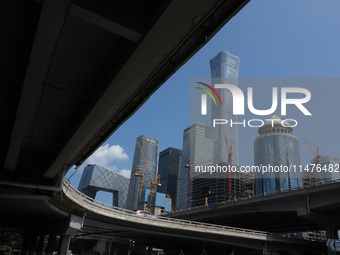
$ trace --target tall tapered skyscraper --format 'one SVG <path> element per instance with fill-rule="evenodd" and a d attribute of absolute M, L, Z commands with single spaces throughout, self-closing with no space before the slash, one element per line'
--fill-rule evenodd
<path fill-rule="evenodd" d="M 153 180 L 155 180 L 157 176 L 158 168 L 158 142 L 156 139 L 152 138 L 142 135 L 137 138 L 131 172 L 128 194 L 126 208 L 132 210 L 136 210 L 137 208 L 140 186 L 140 178 L 138 168 L 143 174 L 143 187 L 147 189 L 151 189 L 151 184 L 148 169 Z M 145 158 L 143 158 L 143 153 Z"/>
<path fill-rule="evenodd" d="M 239 57 L 233 55 L 225 51 L 220 51 L 214 58 L 210 60 L 210 67 L 211 71 L 212 85 L 217 84 L 229 84 L 237 86 L 238 82 L 239 65 L 240 61 Z M 228 140 L 228 144 L 232 146 L 233 158 L 233 165 L 239 165 L 238 156 L 238 130 L 237 125 L 233 125 L 231 128 L 229 124 L 227 125 L 217 125 L 215 128 L 215 139 L 214 155 L 216 163 L 223 162 L 227 162 L 228 154 L 225 142 L 225 136 Z M 212 101 L 211 119 L 226 119 L 230 123 L 232 121 L 237 123 L 237 116 L 232 114 L 233 112 L 233 100 L 231 92 L 226 89 L 215 89 L 220 96 L 222 102 L 222 106 L 215 106 Z"/>

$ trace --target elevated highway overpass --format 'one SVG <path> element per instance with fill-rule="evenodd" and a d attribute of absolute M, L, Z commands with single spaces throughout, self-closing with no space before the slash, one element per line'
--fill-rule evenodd
<path fill-rule="evenodd" d="M 340 191 L 340 180 L 319 183 L 316 183 L 312 185 L 298 188 L 293 190 L 283 190 L 272 194 L 260 195 L 235 201 L 227 201 L 218 204 L 213 208 L 204 206 L 176 212 L 168 215 L 169 217 L 210 223 L 216 223 L 224 225 L 239 227 L 245 227 L 265 231 L 284 233 L 289 233 L 318 230 L 326 230 L 330 231 L 328 236 L 337 235 L 335 230 L 340 229 L 340 223 L 339 219 L 340 211 L 340 197 L 337 195 Z"/>
<path fill-rule="evenodd" d="M 209 244 L 214 244 L 240 248 L 245 249 L 262 250 L 265 244 L 267 249 L 288 250 L 306 250 L 308 245 L 312 245 L 313 248 L 308 250 L 322 249 L 322 245 L 302 240 L 297 240 L 283 237 L 280 235 L 262 231 L 256 231 L 244 228 L 238 228 L 198 222 L 161 217 L 154 218 L 142 217 L 138 216 L 132 211 L 96 203 L 91 199 L 74 188 L 69 183 L 65 183 L 64 192 L 68 199 L 74 203 L 80 205 L 86 214 L 83 228 L 77 235 L 81 236 L 83 232 L 88 234 L 92 227 L 97 224 L 106 229 L 105 236 L 114 229 L 112 234 L 115 235 L 118 228 L 119 237 L 134 238 L 138 240 L 144 240 L 144 243 L 156 247 L 161 247 L 167 249 L 177 247 L 177 249 L 183 249 L 183 247 L 191 247 L 199 245 L 199 242 L 205 242 Z M 104 227 L 105 223 L 108 226 Z M 77 212 L 79 215 L 79 208 Z"/>
<path fill-rule="evenodd" d="M 163 249 L 171 254 L 177 254 L 182 249 L 188 252 L 206 249 L 235 250 L 249 254 L 262 254 L 263 250 L 272 251 L 293 251 L 308 252 L 308 254 L 319 254 L 325 250 L 325 244 L 283 237 L 280 235 L 262 231 L 238 228 L 185 220 L 174 219 L 166 217 L 150 218 L 138 216 L 135 212 L 112 206 L 106 205 L 95 200 L 78 191 L 65 180 L 62 192 L 57 194 L 53 197 L 49 197 L 42 194 L 30 197 L 30 201 L 17 206 L 17 211 L 10 208 L 3 209 L 9 215 L 7 219 L 10 224 L 7 228 L 8 231 L 19 229 L 23 232 L 30 233 L 36 236 L 48 235 L 52 236 L 62 234 L 61 242 L 61 251 L 65 253 L 72 236 L 75 240 L 98 240 L 102 242 L 111 242 L 128 246 L 128 240 L 134 240 L 137 245 L 144 247 L 155 247 Z M 26 218 L 20 211 L 20 207 L 25 210 L 27 214 Z M 17 195 L 24 194 L 23 190 L 17 190 Z M 8 196 L 13 195 L 9 192 Z"/>

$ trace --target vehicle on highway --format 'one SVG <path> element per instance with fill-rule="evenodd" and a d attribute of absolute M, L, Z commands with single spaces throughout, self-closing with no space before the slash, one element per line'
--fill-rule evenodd
<path fill-rule="evenodd" d="M 153 218 L 157 218 L 156 216 L 152 214 L 148 211 L 141 210 L 137 210 L 135 214 L 139 216 Z"/>

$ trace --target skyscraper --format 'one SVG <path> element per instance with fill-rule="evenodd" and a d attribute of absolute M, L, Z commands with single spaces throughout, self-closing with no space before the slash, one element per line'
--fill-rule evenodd
<path fill-rule="evenodd" d="M 185 209 L 187 208 L 187 204 L 188 182 L 188 170 L 185 166 L 186 162 L 186 159 L 190 160 L 190 127 L 184 129 L 183 134 L 182 155 L 180 162 L 178 179 L 177 190 L 176 204 L 175 204 L 177 209 Z"/>
<path fill-rule="evenodd" d="M 182 159 L 180 167 L 177 196 L 177 202 L 176 207 L 179 209 L 186 209 L 190 204 L 190 202 L 188 206 L 188 193 L 191 193 L 191 186 L 189 186 L 189 173 L 188 175 L 189 168 L 186 167 L 187 159 L 191 166 L 198 164 L 202 164 L 204 163 L 209 164 L 213 163 L 213 147 L 214 149 L 213 131 L 212 127 L 206 126 L 199 123 L 195 123 L 188 128 L 184 130 L 183 137 L 183 154 Z"/>
<path fill-rule="evenodd" d="M 239 65 L 240 61 L 239 57 L 233 55 L 226 51 L 220 51 L 214 58 L 210 60 L 210 67 L 211 71 L 212 85 L 217 84 L 229 84 L 237 86 L 238 82 Z M 238 156 L 238 133 L 237 124 L 232 127 L 228 125 L 217 125 L 215 128 L 215 137 L 214 158 L 216 158 L 216 163 L 223 162 L 227 162 L 228 154 L 225 144 L 224 136 L 228 139 L 228 143 L 232 146 L 233 156 L 233 165 L 239 165 Z M 226 89 L 217 89 L 216 90 L 220 96 L 222 102 L 222 106 L 215 106 L 212 101 L 212 106 L 211 119 L 225 119 L 229 121 L 237 122 L 237 116 L 232 114 L 232 95 L 230 91 Z"/>
<path fill-rule="evenodd" d="M 188 207 L 188 193 L 192 193 L 192 186 L 188 187 L 189 180 L 188 179 L 188 168 L 185 167 L 187 158 L 191 166 L 194 166 L 195 164 L 204 165 L 227 162 L 228 158 L 227 148 L 225 142 L 225 137 L 227 138 L 230 145 L 232 145 L 233 155 L 233 164 L 238 166 L 238 151 L 237 126 L 229 127 L 226 125 L 219 125 L 215 127 L 210 127 L 199 123 L 195 123 L 188 128 L 184 130 L 183 139 L 183 154 L 180 171 L 179 178 L 177 201 L 177 208 L 184 209 Z M 221 51 L 214 58 L 210 60 L 211 78 L 211 85 L 218 84 L 231 84 L 237 86 L 237 82 L 239 67 L 239 58 L 225 51 Z M 237 117 L 232 114 L 232 96 L 230 91 L 226 89 L 215 89 L 221 98 L 222 106 L 216 105 L 212 101 L 211 114 L 211 123 L 215 119 L 226 119 L 229 121 L 237 122 Z M 223 181 L 213 180 L 202 180 L 207 176 L 202 177 L 196 175 L 191 177 L 203 179 L 194 182 L 198 185 L 195 189 L 198 193 L 205 189 L 209 189 L 212 181 L 217 189 Z M 195 203 L 200 203 L 200 201 L 195 201 Z M 198 195 L 197 200 L 201 199 Z"/>
<path fill-rule="evenodd" d="M 299 143 L 297 137 L 292 134 L 292 128 L 289 123 L 284 121 L 284 126 L 281 124 L 282 120 L 274 114 L 269 120 L 265 122 L 263 126 L 258 129 L 259 136 L 255 139 L 254 146 L 254 166 L 269 166 L 280 168 L 280 166 L 288 166 L 286 167 L 294 166 L 298 167 L 300 164 L 300 160 Z M 256 193 L 259 194 L 274 192 L 281 189 L 287 189 L 297 187 L 302 185 L 302 175 L 298 168 L 297 171 L 274 171 L 263 173 L 257 173 L 255 182 L 256 184 Z"/>
<path fill-rule="evenodd" d="M 141 170 L 143 174 L 143 187 L 150 189 L 151 187 L 151 180 L 147 170 L 149 170 L 151 175 L 151 179 L 155 180 L 157 176 L 158 156 L 158 140 L 143 135 L 137 138 L 131 172 L 127 202 L 126 208 L 132 210 L 136 210 L 137 208 L 139 194 L 140 178 L 137 169 Z M 144 155 L 146 162 L 144 160 L 143 155 Z"/>
<path fill-rule="evenodd" d="M 163 151 L 159 153 L 159 160 L 158 173 L 161 177 L 160 181 L 161 185 L 158 189 L 158 192 L 169 194 L 172 199 L 172 203 L 176 206 L 177 192 L 178 181 L 180 162 L 182 155 L 182 150 L 170 147 Z"/>
<path fill-rule="evenodd" d="M 100 166 L 93 164 L 95 165 L 88 165 L 84 168 L 82 176 L 79 185 L 78 190 L 92 198 L 95 198 L 97 192 L 102 190 L 107 192 L 111 192 L 113 198 L 112 205 L 115 206 L 125 208 L 129 184 L 129 179 L 117 173 L 115 173 Z"/>

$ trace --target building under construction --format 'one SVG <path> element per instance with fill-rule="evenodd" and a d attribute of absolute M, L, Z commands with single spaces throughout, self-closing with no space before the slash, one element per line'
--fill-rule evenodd
<path fill-rule="evenodd" d="M 229 180 L 228 173 L 225 177 L 217 178 L 195 178 L 192 180 L 191 203 L 192 207 L 205 205 L 214 206 L 214 204 L 225 201 L 237 199 L 247 197 L 253 195 L 254 185 L 254 179 L 248 174 L 238 172 L 232 174 L 230 181 Z M 231 184 L 231 189 L 229 189 L 229 184 Z"/>
<path fill-rule="evenodd" d="M 157 170 L 158 162 L 158 142 L 156 139 L 142 135 L 137 138 L 134 155 L 131 171 L 129 187 L 127 198 L 126 208 L 130 210 L 137 210 L 142 189 L 144 188 L 156 191 L 154 187 L 156 183 L 155 184 L 155 180 L 158 180 L 157 176 L 158 168 Z"/>

